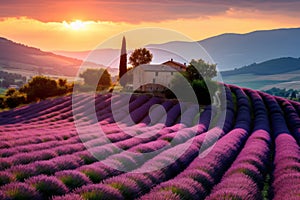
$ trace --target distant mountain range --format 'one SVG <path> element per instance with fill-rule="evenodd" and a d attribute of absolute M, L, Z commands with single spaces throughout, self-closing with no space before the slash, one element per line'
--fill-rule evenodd
<path fill-rule="evenodd" d="M 196 42 L 187 42 L 175 41 L 162 44 L 154 44 L 146 46 L 153 52 L 154 56 L 153 63 L 161 63 L 172 58 L 180 62 L 187 62 L 194 58 L 195 59 L 202 58 L 206 60 L 209 60 L 208 56 L 202 51 L 198 44 L 202 46 L 217 64 L 220 71 L 228 70 L 268 60 L 283 57 L 300 57 L 300 28 L 294 28 L 292 29 L 279 29 L 273 30 L 257 31 L 245 34 L 231 34 L 233 33 L 224 34 Z M 104 65 L 108 65 L 113 59 L 119 55 L 119 49 L 100 49 L 92 53 L 86 60 Z M 63 55 L 80 59 L 86 58 L 91 51 L 79 52 L 62 52 L 57 51 L 56 53 Z"/>

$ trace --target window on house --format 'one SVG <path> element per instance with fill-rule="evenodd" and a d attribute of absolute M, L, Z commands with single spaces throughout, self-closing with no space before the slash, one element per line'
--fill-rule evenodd
<path fill-rule="evenodd" d="M 153 79 L 153 84 L 155 84 L 155 79 Z"/>
<path fill-rule="evenodd" d="M 158 72 L 155 72 L 155 76 L 158 76 Z"/>
<path fill-rule="evenodd" d="M 171 75 L 173 75 L 173 72 L 171 72 Z"/>

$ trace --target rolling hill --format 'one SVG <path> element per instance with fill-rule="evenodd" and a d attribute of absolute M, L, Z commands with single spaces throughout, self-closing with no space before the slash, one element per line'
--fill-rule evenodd
<path fill-rule="evenodd" d="M 226 86 L 227 109 L 219 111 L 225 116 L 224 126 L 212 114 L 213 106 L 206 106 L 200 112 L 192 105 L 181 103 L 184 107 L 181 114 L 179 102 L 144 95 L 130 96 L 129 106 L 124 99 L 128 99 L 128 94 L 101 94 L 97 95 L 83 94 L 73 96 L 50 99 L 8 111 L 0 112 L 0 199 L 51 199 L 55 200 L 76 199 L 155 199 L 159 200 L 170 199 L 204 199 L 208 200 L 231 199 L 298 199 L 300 192 L 299 151 L 300 135 L 300 104 L 253 90 L 230 86 Z M 159 106 L 151 110 L 151 118 L 147 113 L 152 106 L 158 104 L 167 111 L 163 113 Z M 216 125 L 209 128 L 210 122 L 214 121 Z M 116 118 L 122 119 L 122 124 L 117 123 Z M 125 111 L 128 105 L 129 114 Z M 135 123 L 130 122 L 130 116 Z M 116 111 L 112 112 L 112 106 Z"/>
<path fill-rule="evenodd" d="M 221 72 L 224 83 L 233 84 L 245 87 L 256 89 L 265 90 L 269 89 L 273 87 L 292 89 L 300 90 L 300 84 L 299 86 L 300 76 L 300 58 L 284 57 L 286 58 L 279 58 L 270 60 L 260 63 L 256 63 L 233 70 L 225 71 Z"/>
<path fill-rule="evenodd" d="M 257 75 L 275 75 L 285 73 L 293 72 L 299 70 L 300 70 L 300 58 L 285 57 L 287 58 L 280 58 L 274 59 L 259 63 L 254 63 L 250 65 L 233 70 L 221 72 L 223 76 L 234 75 L 247 74 L 249 73 Z"/>
<path fill-rule="evenodd" d="M 18 73 L 33 75 L 40 73 L 44 74 L 48 74 L 62 76 L 75 76 L 78 70 L 82 63 L 82 60 L 77 59 L 54 54 L 55 53 L 41 51 L 40 49 L 29 47 L 25 45 L 14 42 L 4 38 L 0 38 L 0 70 L 8 71 Z M 86 64 L 92 67 L 105 67 L 91 62 Z"/>

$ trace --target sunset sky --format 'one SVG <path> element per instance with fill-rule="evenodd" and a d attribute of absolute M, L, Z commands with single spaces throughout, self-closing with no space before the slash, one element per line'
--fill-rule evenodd
<path fill-rule="evenodd" d="M 47 51 L 58 50 L 79 51 L 93 49 L 102 42 L 115 35 L 128 30 L 146 27 L 160 27 L 175 30 L 194 40 L 199 40 L 224 33 L 245 33 L 257 30 L 266 30 L 270 29 L 300 27 L 300 20 L 299 16 L 300 2 L 293 0 L 277 0 L 273 1 L 269 0 L 252 0 L 254 1 L 242 0 L 237 1 L 231 0 L 226 1 L 220 0 L 205 1 L 203 0 L 153 0 L 149 1 L 143 0 L 115 0 L 111 1 L 93 0 L 62 0 L 58 1 L 48 0 L 41 1 L 31 0 L 1 0 L 0 9 L 0 36 L 31 46 L 37 47 Z M 159 43 L 169 41 L 166 37 L 157 41 Z"/>

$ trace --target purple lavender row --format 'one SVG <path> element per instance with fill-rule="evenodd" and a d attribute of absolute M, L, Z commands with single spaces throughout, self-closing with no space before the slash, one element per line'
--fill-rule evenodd
<path fill-rule="evenodd" d="M 103 121 L 107 122 L 104 124 L 113 123 L 116 121 L 119 121 L 125 117 L 128 116 L 128 108 L 130 113 L 131 112 L 136 109 L 138 108 L 144 103 L 150 99 L 150 97 L 146 96 L 142 96 L 139 98 L 135 98 L 134 96 L 133 100 L 129 101 L 129 105 L 126 105 L 127 101 L 128 103 L 128 98 L 130 98 L 130 96 L 122 96 L 122 94 L 119 102 L 116 102 L 107 109 L 105 114 L 103 116 L 99 116 L 99 113 L 98 115 L 98 119 L 99 121 Z M 114 116 L 112 112 L 111 111 L 111 106 L 114 106 L 114 107 L 112 108 L 117 109 L 117 114 L 116 112 Z M 125 106 L 124 108 L 124 109 L 121 107 Z M 115 103 L 116 105 L 116 107 L 115 107 Z"/>
<path fill-rule="evenodd" d="M 297 112 L 300 117 L 300 103 L 295 101 L 290 101 Z"/>
<path fill-rule="evenodd" d="M 65 101 L 67 97 L 63 98 L 61 98 L 53 100 L 47 100 L 37 103 L 33 103 L 29 105 L 22 107 L 3 112 L 0 114 L 0 118 L 1 120 L 0 124 L 6 124 L 6 122 L 9 122 L 8 119 L 12 119 L 13 118 L 17 115 L 26 115 L 31 114 L 36 112 L 33 111 L 40 111 L 45 109 L 50 108 L 55 104 L 65 102 Z M 6 119 L 8 120 L 5 120 Z"/>
<path fill-rule="evenodd" d="M 190 148 L 188 153 L 183 156 L 177 161 L 177 165 L 173 164 L 172 165 L 157 172 L 147 174 L 143 175 L 138 174 L 124 174 L 115 179 L 119 179 L 117 180 L 108 179 L 107 182 L 108 184 L 111 182 L 117 182 L 122 184 L 122 189 L 121 193 L 126 197 L 128 194 L 132 198 L 134 198 L 130 195 L 138 195 L 143 194 L 148 191 L 151 187 L 157 183 L 166 179 L 166 177 L 172 176 L 181 168 L 178 166 L 179 162 L 183 168 L 188 165 L 188 163 L 192 161 L 195 155 L 197 155 L 198 150 L 199 146 L 195 146 Z M 105 191 L 110 194 L 112 191 L 106 191 L 107 185 L 98 184 L 96 185 L 92 185 L 84 187 L 77 192 L 83 194 L 84 193 L 89 192 L 102 193 Z M 168 159 L 170 158 L 164 156 L 160 154 L 159 156 L 147 162 L 153 162 L 152 164 L 159 164 L 155 162 L 161 160 Z M 201 135 L 194 138 L 195 143 L 199 143 L 203 142 L 205 135 Z M 148 179 L 152 180 L 151 185 L 146 185 L 148 184 L 142 185 L 148 175 Z M 136 184 L 130 185 L 133 179 L 137 183 L 139 187 L 133 186 Z M 212 134 L 215 134 L 215 132 L 220 132 L 215 129 L 209 132 Z M 174 149 L 170 149 L 168 153 L 174 153 Z M 173 172 L 170 174 L 164 174 L 167 172 Z M 114 188 L 109 185 L 108 186 L 113 190 Z M 141 170 L 140 167 L 137 171 Z M 219 135 L 218 133 L 215 135 Z M 157 145 L 158 143 L 155 141 Z M 130 179 L 128 176 L 130 175 Z"/>
<path fill-rule="evenodd" d="M 274 193 L 274 199 L 292 199 L 299 194 L 300 188 L 299 190 L 300 182 L 299 162 L 300 152 L 299 147 L 295 139 L 289 131 L 281 109 L 274 97 L 263 93 L 259 93 L 264 99 L 269 109 L 269 112 L 271 116 L 271 121 L 273 132 L 275 139 L 275 150 L 274 163 L 273 180 L 272 184 Z"/>
<path fill-rule="evenodd" d="M 168 181 L 164 182 L 160 184 L 154 188 L 146 195 L 140 198 L 143 199 L 162 199 L 163 194 L 165 191 L 172 192 L 174 196 L 178 196 L 182 199 L 202 199 L 209 194 L 211 187 L 215 184 L 221 179 L 222 175 L 230 165 L 233 161 L 235 157 L 238 152 L 242 147 L 243 143 L 247 137 L 247 132 L 242 129 L 234 129 L 224 136 L 215 144 L 210 152 L 204 157 L 197 157 L 193 162 L 189 164 L 187 168 L 176 177 Z M 166 179 L 164 176 L 159 178 L 165 181 Z"/>
<path fill-rule="evenodd" d="M 29 178 L 24 182 L 26 183 L 14 182 L 10 183 L 1 187 L 0 198 L 3 199 L 32 199 L 37 200 L 48 199 L 52 199 L 53 196 L 62 195 L 66 194 L 68 192 L 73 190 L 78 187 L 91 183 L 91 181 L 83 174 L 79 172 L 68 170 L 64 171 L 56 172 L 55 176 L 51 176 L 41 175 Z"/>
<path fill-rule="evenodd" d="M 225 90 L 226 106 L 226 110 L 222 107 L 221 106 L 221 110 L 217 112 L 220 112 L 220 115 L 225 115 L 225 121 L 220 123 L 218 121 L 216 125 L 212 124 L 213 125 L 217 127 L 219 127 L 224 130 L 224 133 L 226 133 L 233 129 L 235 114 L 233 99 L 231 89 L 230 91 L 229 86 L 225 85 Z M 222 119 L 221 117 L 220 119 Z"/>
<path fill-rule="evenodd" d="M 70 123 L 73 121 L 72 114 L 73 109 L 77 110 L 77 112 L 80 112 L 80 110 L 84 110 L 86 113 L 87 109 L 83 109 L 86 102 L 90 100 L 87 95 L 80 95 L 78 96 L 73 97 L 75 98 L 79 98 L 79 100 L 75 100 L 73 103 L 73 108 L 72 105 L 72 99 L 67 99 L 64 103 L 43 111 L 39 113 L 40 117 L 25 121 L 24 123 L 29 123 L 29 121 L 31 125 L 38 124 L 47 124 L 52 122 L 53 121 L 59 121 L 57 122 L 62 123 L 66 126 L 68 122 Z M 97 98 L 101 98 L 104 99 L 106 98 L 110 98 L 110 95 L 103 95 Z"/>
<path fill-rule="evenodd" d="M 10 119 L 11 122 L 18 123 L 16 122 L 29 123 L 32 127 L 34 124 L 38 124 L 36 125 L 43 123 L 44 118 L 45 119 L 48 119 L 56 115 L 54 115 L 55 113 L 53 109 L 58 110 L 59 110 L 58 107 L 65 106 L 66 102 L 68 104 L 70 104 L 70 99 L 66 99 L 62 98 L 57 100 L 54 100 L 52 101 L 57 103 L 53 105 L 51 103 L 50 106 L 52 107 L 42 110 L 40 113 L 38 109 L 34 109 L 31 107 L 27 109 L 24 110 L 26 110 L 26 114 L 14 116 L 19 118 L 14 119 Z M 50 114 L 46 115 L 43 114 L 43 112 L 51 112 Z M 63 112 L 67 109 L 66 108 L 60 111 Z M 64 99 L 63 103 L 62 101 L 61 103 L 61 99 Z M 57 115 L 61 114 L 57 112 Z M 51 119 L 47 121 L 54 120 L 52 119 Z M 43 107 L 42 104 L 41 107 Z M 35 113 L 32 113 L 33 112 Z M 18 117 L 19 116 L 21 117 Z M 37 123 L 34 123 L 35 122 Z"/>
<path fill-rule="evenodd" d="M 85 147 L 80 143 L 76 144 L 72 144 L 63 146 L 56 147 L 51 149 L 48 149 L 26 153 L 19 153 L 13 156 L 6 158 L 0 158 L 1 164 L 0 163 L 0 168 L 1 170 L 14 166 L 22 164 L 27 164 L 32 163 L 36 161 L 47 160 L 67 154 L 74 153 L 85 150 Z"/>
<path fill-rule="evenodd" d="M 73 168 L 76 167 L 76 163 L 70 163 L 70 160 L 65 164 L 55 161 L 58 160 L 59 161 L 64 159 L 56 159 L 56 160 L 46 161 L 37 162 L 30 166 L 33 166 L 25 168 L 25 166 L 16 166 L 16 167 L 12 169 L 12 171 L 16 176 L 18 180 L 23 180 L 33 175 L 37 175 L 40 174 L 36 172 L 41 172 L 42 172 L 46 174 L 50 174 L 54 173 L 57 169 L 55 166 L 63 166 L 58 169 L 69 169 L 67 168 L 69 167 Z M 36 171 L 34 170 L 33 168 L 37 168 L 40 170 Z M 120 155 L 116 155 L 120 158 L 122 158 L 122 156 Z M 113 175 L 114 174 L 110 172 L 109 175 Z M 83 172 L 86 168 L 83 168 Z M 89 173 L 89 171 L 85 171 L 87 173 Z M 103 169 L 106 167 L 102 166 Z M 57 163 L 54 165 L 53 164 L 53 163 Z"/>
<path fill-rule="evenodd" d="M 149 157 L 145 158 L 144 159 L 144 155 L 139 153 L 140 152 L 144 153 L 151 152 L 158 150 L 159 150 L 164 147 L 165 148 L 170 148 L 171 146 L 164 140 L 159 140 L 159 139 L 152 142 L 149 142 L 156 138 L 151 137 L 153 138 L 140 139 L 134 138 L 133 139 L 124 141 L 125 142 L 120 142 L 119 144 L 123 143 L 122 146 L 124 147 L 125 143 L 128 141 L 128 145 L 126 145 L 126 148 L 133 147 L 135 148 L 131 149 L 127 149 L 130 151 L 136 152 L 135 155 L 130 157 L 126 156 L 127 152 L 124 152 L 120 154 L 112 155 L 113 156 L 107 158 L 106 161 L 108 161 L 112 162 L 116 159 L 119 160 L 123 160 L 123 162 L 121 162 L 122 166 L 115 166 L 124 171 L 126 171 L 131 170 L 136 168 L 142 164 L 145 160 L 145 159 L 149 159 Z M 183 139 L 187 140 L 191 134 L 188 134 L 187 138 L 182 139 L 182 143 L 185 140 Z M 136 145 L 134 144 L 138 144 L 138 146 L 134 147 Z M 97 165 L 97 163 L 93 164 L 91 165 Z M 149 143 L 144 143 L 147 142 Z"/>
<path fill-rule="evenodd" d="M 2 150 L 6 150 L 2 148 L 5 148 L 16 147 L 19 149 L 21 149 L 26 146 L 36 144 L 36 145 L 40 145 L 44 144 L 47 145 L 47 142 L 56 141 L 63 141 L 69 138 L 76 136 L 76 132 L 69 130 L 70 131 L 65 131 L 57 132 L 53 130 L 31 130 L 32 135 L 27 135 L 28 131 L 27 130 L 25 131 L 19 131 L 18 134 L 24 134 L 24 133 L 28 136 L 18 139 L 11 139 L 7 141 L 0 141 L 0 149 Z M 48 135 L 42 134 L 42 136 L 40 136 L 42 132 L 46 131 L 50 134 Z M 23 150 L 26 151 L 28 150 Z"/>
<path fill-rule="evenodd" d="M 209 197 L 207 198 L 208 200 L 229 198 L 242 199 L 262 199 L 262 190 L 264 185 L 264 181 L 268 168 L 269 162 L 269 158 L 271 153 L 270 146 L 272 141 L 270 135 L 266 130 L 269 130 L 269 125 L 268 121 L 265 121 L 268 117 L 266 112 L 260 112 L 262 108 L 263 101 L 257 93 L 252 91 L 247 91 L 253 103 L 255 118 L 264 119 L 263 121 L 256 120 L 254 126 L 254 132 L 250 136 L 241 152 L 228 170 L 223 177 L 220 183 L 215 186 L 212 191 Z M 262 129 L 259 129 L 263 126 L 266 126 Z"/>
<path fill-rule="evenodd" d="M 66 149 L 62 149 L 64 153 L 65 152 L 70 153 L 74 152 L 74 150 L 66 151 Z M 24 170 L 25 172 L 29 170 L 31 167 L 30 166 L 32 165 L 30 165 L 26 168 L 24 168 Z M 26 173 L 29 174 L 30 177 L 30 174 L 37 174 L 34 172 L 30 172 L 32 173 Z M 107 155 L 107 153 L 103 153 L 103 155 Z M 45 169 L 49 169 L 49 167 L 47 168 L 46 166 Z M 18 169 L 18 167 L 14 168 L 14 169 Z M 52 160 L 49 160 L 50 163 Z M 19 170 L 15 170 L 17 171 Z M 32 171 L 34 171 L 33 169 Z M 28 170 L 25 170 L 26 169 Z"/>
<path fill-rule="evenodd" d="M 176 196 L 185 199 L 201 199 L 207 196 L 212 186 L 220 180 L 222 175 L 230 165 L 242 147 L 243 143 L 248 137 L 247 126 L 245 130 L 241 128 L 236 128 L 231 131 L 224 136 L 214 145 L 212 150 L 203 158 L 198 157 L 187 168 L 175 178 L 161 184 L 156 187 L 148 194 L 141 199 L 159 198 L 160 200 L 162 193 L 166 191 L 172 192 L 174 196 Z M 238 112 L 238 115 L 245 115 L 241 112 Z M 225 154 L 222 158 L 218 156 Z M 250 126 L 250 121 L 247 125 Z M 244 95 L 242 92 L 240 96 Z M 199 179 L 195 178 L 199 176 Z M 214 162 L 219 161 L 216 163 Z"/>
<path fill-rule="evenodd" d="M 57 99 L 52 100 L 48 100 L 49 102 L 46 101 L 46 102 L 35 103 L 36 105 L 32 107 L 26 107 L 29 109 L 22 109 L 22 112 L 20 113 L 16 112 L 12 115 L 6 119 L 10 120 L 9 121 L 9 123 L 14 123 L 12 124 L 18 123 L 24 121 L 28 123 L 32 119 L 39 116 L 39 112 L 44 111 L 42 110 L 52 109 L 52 107 L 57 105 L 58 104 L 64 104 L 69 102 L 70 96 L 66 97 L 61 98 L 63 99 L 55 100 Z M 14 118 L 17 116 L 21 116 L 21 118 Z"/>
<path fill-rule="evenodd" d="M 105 179 L 103 183 L 96 184 L 84 186 L 74 192 L 84 196 L 88 193 L 98 195 L 102 195 L 102 198 L 121 199 L 128 199 L 128 198 L 132 199 L 139 196 L 148 191 L 154 185 L 159 182 L 164 180 L 168 176 L 172 176 L 172 173 L 177 173 L 175 172 L 181 169 L 180 164 L 183 168 L 187 160 L 184 159 L 191 159 L 196 155 L 191 155 L 197 153 L 197 147 L 193 145 L 183 157 L 171 165 L 164 169 L 153 172 L 141 174 L 137 172 L 142 168 L 138 168 L 135 173 L 135 171 L 117 176 L 109 179 Z M 153 162 L 153 164 L 161 159 L 166 159 L 167 153 L 163 152 L 164 155 L 159 154 L 159 157 L 155 158 L 147 162 Z M 168 151 L 169 153 L 174 151 L 176 147 L 173 149 Z M 168 175 L 167 172 L 171 172 Z"/>
<path fill-rule="evenodd" d="M 236 121 L 235 126 L 235 128 L 240 128 L 244 129 L 248 132 L 250 131 L 251 117 L 251 112 L 250 103 L 248 98 L 244 91 L 240 88 L 235 86 L 230 86 L 230 89 L 235 93 L 237 100 L 237 105 L 238 109 L 237 114 L 235 121 Z"/>
<path fill-rule="evenodd" d="M 282 109 L 283 109 L 285 118 L 288 125 L 289 129 L 293 135 L 299 145 L 300 143 L 300 119 L 297 112 L 293 106 L 288 100 L 281 98 L 276 98 L 277 102 L 280 104 Z"/>
<path fill-rule="evenodd" d="M 265 130 L 265 131 L 270 133 L 271 131 L 269 118 L 268 113 L 268 111 L 264 102 L 260 95 L 257 92 L 250 89 L 244 89 L 244 91 L 248 94 L 251 99 L 252 105 L 254 109 L 254 121 L 255 127 L 254 125 L 253 131 L 260 130 Z"/>
<path fill-rule="evenodd" d="M 79 170 L 89 175 L 89 176 L 93 181 L 94 182 L 98 182 L 103 179 L 108 177 L 114 174 L 115 173 L 109 173 L 109 174 L 106 172 L 97 170 L 97 168 L 96 166 L 100 167 L 101 165 L 102 164 L 98 162 L 93 164 L 85 166 L 84 166 L 78 169 Z M 124 156 L 121 154 L 116 154 L 118 155 L 114 155 L 107 160 L 113 161 L 114 158 L 117 158 L 118 160 L 122 159 L 121 160 L 125 161 L 126 166 L 125 164 L 124 166 L 124 162 L 122 162 L 123 166 L 123 167 L 134 166 L 134 168 L 135 168 L 140 165 L 143 161 L 144 160 L 143 157 L 145 155 L 139 154 L 136 156 L 134 162 L 139 162 L 137 163 L 132 163 L 133 160 L 131 159 L 134 157 L 128 157 Z M 148 146 L 151 148 L 152 151 L 155 150 L 155 145 L 150 143 L 149 144 Z M 164 146 L 165 146 L 165 144 L 161 146 L 156 149 L 159 149 Z M 104 165 L 100 168 L 105 169 Z M 127 162 L 131 160 L 131 164 Z M 94 177 L 96 176 L 92 174 L 97 174 L 96 178 Z M 95 166 L 96 168 L 92 167 Z M 129 170 L 131 169 L 126 169 Z"/>
<path fill-rule="evenodd" d="M 162 123 L 165 121 L 161 121 L 162 119 L 165 115 L 164 111 L 159 108 L 153 108 L 153 110 L 151 110 L 151 119 L 149 115 L 147 115 L 141 122 L 142 124 L 147 125 L 154 125 L 158 123 Z M 164 107 L 166 114 L 169 110 L 175 103 L 171 101 L 165 101 L 161 103 L 161 107 L 162 105 L 163 109 Z"/>
<path fill-rule="evenodd" d="M 131 126 L 138 123 L 144 119 L 148 114 L 149 109 L 155 104 L 160 104 L 162 100 L 156 97 L 152 97 L 146 102 L 138 108 L 132 111 L 129 115 L 124 118 L 124 120 L 120 120 L 124 123 L 128 125 L 126 126 Z M 131 122 L 132 120 L 133 124 Z"/>

